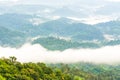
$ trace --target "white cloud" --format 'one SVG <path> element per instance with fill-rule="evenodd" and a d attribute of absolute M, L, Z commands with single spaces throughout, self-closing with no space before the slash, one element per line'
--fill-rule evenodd
<path fill-rule="evenodd" d="M 92 25 L 104 22 L 108 22 L 113 20 L 117 20 L 117 17 L 113 15 L 108 16 L 100 15 L 92 15 L 86 18 L 82 18 L 72 17 L 66 17 L 73 20 L 74 20 L 78 22 L 82 22 L 87 24 L 91 24 Z"/>
<path fill-rule="evenodd" d="M 61 62 L 66 63 L 71 63 L 83 61 L 86 62 L 103 63 L 113 64 L 114 63 L 120 63 L 120 56 L 119 52 L 120 46 L 109 47 L 105 47 L 97 49 L 69 49 L 62 52 L 58 51 L 49 51 L 44 48 L 41 46 L 37 44 L 35 45 L 25 44 L 24 46 L 18 49 L 12 48 L 6 48 L 0 47 L 0 57 L 1 57 L 5 56 L 3 57 L 15 56 L 17 57 L 19 61 L 24 62 L 42 62 L 57 63 Z"/>
<path fill-rule="evenodd" d="M 28 20 L 34 25 L 38 25 L 43 23 L 47 21 L 45 21 L 39 18 L 33 18 Z"/>

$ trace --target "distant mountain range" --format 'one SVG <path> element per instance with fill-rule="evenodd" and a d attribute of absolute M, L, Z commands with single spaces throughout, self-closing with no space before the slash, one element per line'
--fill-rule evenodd
<path fill-rule="evenodd" d="M 23 46 L 21 45 L 25 43 L 25 39 L 26 37 L 24 33 L 18 31 L 14 31 L 10 29 L 3 27 L 0 26 L 0 45 L 6 47 L 11 46 L 12 47 Z"/>
<path fill-rule="evenodd" d="M 64 17 L 56 19 L 51 19 L 39 17 L 35 15 L 14 14 L 13 14 L 2 14 L 4 15 L 0 15 L 0 45 L 3 46 L 19 47 L 26 43 L 26 42 L 30 42 L 32 44 L 40 44 L 44 47 L 50 50 L 64 50 L 70 48 L 98 48 L 103 46 L 112 45 L 119 45 L 120 43 L 120 22 L 119 20 L 101 23 L 93 25 L 86 24 L 79 22 L 73 21 L 75 20 L 69 19 Z M 39 24 L 35 25 L 29 20 L 35 19 L 37 18 L 38 22 L 39 20 L 43 20 L 43 22 Z"/>

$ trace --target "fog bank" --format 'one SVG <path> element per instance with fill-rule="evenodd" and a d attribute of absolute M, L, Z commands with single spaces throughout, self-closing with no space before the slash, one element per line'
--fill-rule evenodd
<path fill-rule="evenodd" d="M 37 62 L 54 63 L 68 63 L 81 62 L 81 61 L 85 62 L 102 63 L 112 64 L 115 63 L 120 63 L 120 46 L 106 47 L 101 48 L 97 49 L 68 49 L 64 51 L 60 52 L 61 51 L 49 51 L 44 48 L 40 45 L 39 44 L 33 45 L 29 44 L 25 44 L 25 45 L 18 49 L 14 48 L 7 47 L 7 48 L 0 47 L 0 57 L 4 57 L 8 58 L 9 56 L 13 56 L 17 57 L 17 60 L 21 62 Z"/>

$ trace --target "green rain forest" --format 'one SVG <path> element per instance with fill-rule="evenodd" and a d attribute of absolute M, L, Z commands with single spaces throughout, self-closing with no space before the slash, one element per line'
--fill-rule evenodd
<path fill-rule="evenodd" d="M 1 57 L 3 58 L 0 58 L 0 80 L 120 80 L 120 65 L 113 66 L 111 65 L 101 64 L 84 63 L 85 62 L 70 64 L 62 64 L 64 63 L 56 64 L 51 64 L 37 63 L 31 63 L 33 62 L 26 63 L 22 63 L 18 62 L 16 57 L 12 56 L 8 58 Z"/>

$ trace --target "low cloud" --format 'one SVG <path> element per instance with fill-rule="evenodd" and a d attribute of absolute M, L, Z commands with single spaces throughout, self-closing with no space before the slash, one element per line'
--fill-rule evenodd
<path fill-rule="evenodd" d="M 120 51 L 119 53 L 120 46 L 106 47 L 101 48 L 97 49 L 68 49 L 62 52 L 58 51 L 49 51 L 44 48 L 38 44 L 34 45 L 29 44 L 25 44 L 25 45 L 18 49 L 12 48 L 7 47 L 7 48 L 0 47 L 0 57 L 6 57 L 8 58 L 9 56 L 13 56 L 17 57 L 18 61 L 23 62 L 37 62 L 54 63 L 69 63 L 82 62 L 80 61 L 84 62 L 101 63 L 113 64 L 114 63 L 120 63 Z"/>

